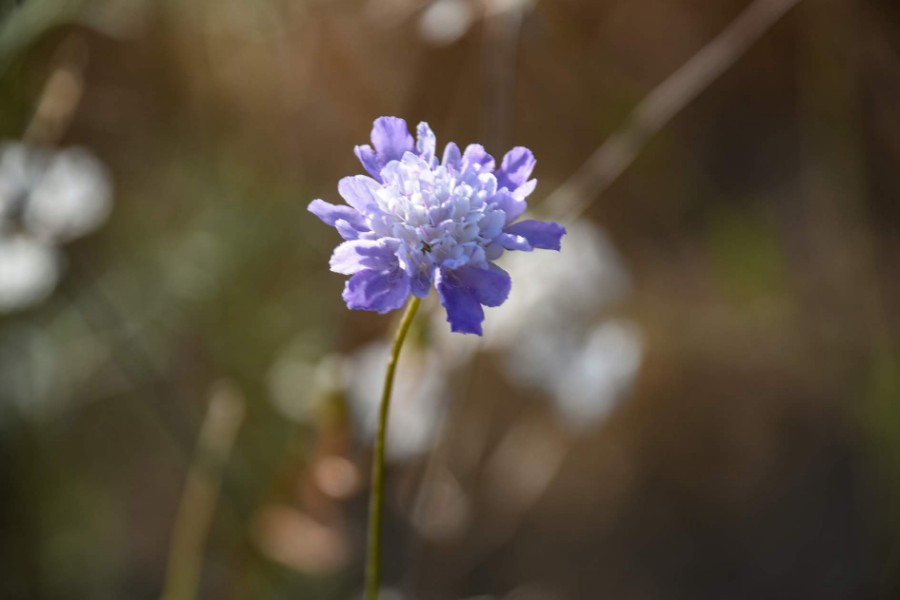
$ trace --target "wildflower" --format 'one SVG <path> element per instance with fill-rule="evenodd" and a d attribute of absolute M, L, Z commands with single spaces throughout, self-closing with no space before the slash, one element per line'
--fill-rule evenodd
<path fill-rule="evenodd" d="M 55 242 L 66 242 L 90 233 L 106 220 L 110 209 L 111 188 L 105 167 L 84 149 L 72 148 L 56 152 L 39 150 L 19 143 L 10 143 L 0 147 L 0 234 L 17 228 L 43 240 Z"/>
<path fill-rule="evenodd" d="M 464 0 L 436 0 L 422 10 L 419 20 L 419 31 L 423 38 L 432 44 L 442 46 L 454 43 L 464 36 L 469 29 L 475 17 L 473 7 Z"/>
<path fill-rule="evenodd" d="M 452 141 L 446 147 L 441 162 L 436 158 L 436 137 L 427 123 L 419 123 L 415 141 L 402 118 L 382 117 L 376 120 L 371 134 L 372 145 L 356 146 L 355 153 L 370 176 L 343 177 L 337 189 L 349 206 L 333 205 L 318 199 L 310 203 L 309 210 L 327 224 L 335 227 L 346 241 L 336 248 L 330 260 L 331 271 L 351 276 L 342 295 L 349 308 L 385 313 L 403 307 L 410 293 L 422 299 L 435 286 L 453 332 L 482 334 L 483 306 L 499 306 L 507 299 L 511 286 L 510 276 L 493 262 L 507 250 L 559 249 L 565 229 L 558 224 L 529 220 L 516 221 L 528 207 L 525 198 L 534 190 L 537 180 L 528 180 L 536 161 L 530 151 L 522 146 L 511 149 L 496 170 L 494 159 L 478 144 L 469 145 L 463 153 Z"/>
<path fill-rule="evenodd" d="M 8 312 L 37 303 L 49 296 L 56 284 L 60 267 L 58 258 L 53 247 L 41 241 L 22 235 L 0 235 L 0 312 Z"/>
<path fill-rule="evenodd" d="M 424 40 L 434 45 L 441 46 L 453 44 L 465 36 L 478 18 L 490 19 L 500 17 L 520 18 L 527 11 L 534 7 L 536 0 L 483 0 L 479 3 L 473 3 L 468 0 L 433 0 L 419 11 L 418 30 Z M 378 13 L 383 14 L 384 8 Z"/>
<path fill-rule="evenodd" d="M 111 187 L 105 167 L 83 149 L 68 149 L 56 152 L 36 149 L 21 143 L 0 144 L 0 312 L 9 312 L 38 302 L 50 294 L 58 279 L 61 259 L 58 255 L 57 245 L 87 234 L 95 229 L 107 218 L 110 209 Z"/>

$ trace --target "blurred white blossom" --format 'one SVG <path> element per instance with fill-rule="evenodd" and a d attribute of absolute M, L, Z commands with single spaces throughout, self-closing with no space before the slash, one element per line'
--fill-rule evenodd
<path fill-rule="evenodd" d="M 444 311 L 434 311 L 429 343 L 424 347 L 408 345 L 399 361 L 389 419 L 387 453 L 390 461 L 410 460 L 428 451 L 436 439 L 452 373 L 470 360 L 479 349 L 495 352 L 511 383 L 524 389 L 540 391 L 550 399 L 559 421 L 576 433 L 598 423 L 630 390 L 639 371 L 643 353 L 643 340 L 639 325 L 627 319 L 611 316 L 612 308 L 630 294 L 630 278 L 617 252 L 603 233 L 587 221 L 570 225 L 561 252 L 535 253 L 511 253 L 501 260 L 515 282 L 509 298 L 502 307 L 492 309 L 482 339 L 451 334 L 443 321 Z M 367 440 L 373 439 L 382 383 L 389 353 L 388 343 L 376 343 L 364 347 L 345 359 L 344 383 L 353 416 Z M 309 380 L 310 372 L 300 368 L 301 378 Z M 296 389 L 297 382 L 285 387 Z"/>
<path fill-rule="evenodd" d="M 21 143 L 11 142 L 0 146 L 0 311 L 11 311 L 34 304 L 49 295 L 58 279 L 60 262 L 57 245 L 87 234 L 99 227 L 108 217 L 111 205 L 111 184 L 105 167 L 85 150 L 76 148 L 57 151 L 33 148 Z"/>
<path fill-rule="evenodd" d="M 343 385 L 342 376 L 342 357 L 335 355 L 327 355 L 319 359 L 314 358 L 316 351 L 316 346 L 305 339 L 299 338 L 292 342 L 281 353 L 269 369 L 266 378 L 270 399 L 274 407 L 284 416 L 298 423 L 314 423 L 322 410 L 328 397 L 339 391 Z"/>
<path fill-rule="evenodd" d="M 626 320 L 611 320 L 600 323 L 589 332 L 579 352 L 573 361 L 563 367 L 557 377 L 550 378 L 547 382 L 561 416 L 566 424 L 574 429 L 579 429 L 601 420 L 615 405 L 616 401 L 629 392 L 636 377 L 642 359 L 642 336 L 636 324 Z"/>
<path fill-rule="evenodd" d="M 111 206 L 111 189 L 108 176 L 103 165 L 85 150 L 75 148 L 61 151 L 46 160 L 44 170 L 36 176 L 23 209 L 23 219 L 28 230 L 45 239 L 66 241 L 83 236 L 95 230 L 107 219 Z"/>
<path fill-rule="evenodd" d="M 438 46 L 443 46 L 455 43 L 467 33 L 475 21 L 480 18 L 488 18 L 515 13 L 523 14 L 535 5 L 538 0 L 431 0 L 420 12 L 418 22 L 419 33 L 425 41 Z"/>
<path fill-rule="evenodd" d="M 584 322 L 597 316 L 598 312 L 625 298 L 630 293 L 631 283 L 627 271 L 613 245 L 597 227 L 584 220 L 567 226 L 568 234 L 559 253 L 536 253 L 532 255 L 509 253 L 504 258 L 503 267 L 516 274 L 515 287 L 503 308 L 491 316 L 492 345 L 512 345 L 522 333 L 522 323 L 527 322 L 532 326 L 555 329 L 561 324 L 579 320 L 577 328 L 582 329 Z"/>
<path fill-rule="evenodd" d="M 494 309 L 485 329 L 484 348 L 499 352 L 505 370 L 514 384 L 544 392 L 551 398 L 561 421 L 575 429 L 587 427 L 603 417 L 630 388 L 639 368 L 642 355 L 642 340 L 639 326 L 626 319 L 610 319 L 609 310 L 629 294 L 631 285 L 627 271 L 612 244 L 598 228 L 585 220 L 569 226 L 561 252 L 529 255 L 509 253 L 501 264 L 511 275 L 515 283 L 507 301 L 501 309 Z M 435 327 L 443 352 L 473 353 L 479 347 L 449 336 L 441 336 L 442 327 Z"/>
<path fill-rule="evenodd" d="M 447 385 L 447 374 L 437 354 L 417 348 L 410 344 L 405 348 L 397 367 L 389 416 L 386 451 L 386 456 L 389 461 L 400 462 L 412 459 L 428 451 L 436 439 L 442 415 Z M 359 429 L 368 440 L 374 440 L 383 379 L 391 347 L 386 343 L 374 343 L 363 347 L 348 358 L 345 369 L 347 394 L 351 412 Z"/>
<path fill-rule="evenodd" d="M 420 16 L 418 25 L 421 36 L 430 43 L 441 46 L 453 44 L 465 35 L 475 17 L 471 4 L 466 0 L 436 0 L 424 8 Z"/>
<path fill-rule="evenodd" d="M 51 293 L 57 281 L 59 268 L 56 251 L 52 246 L 42 241 L 25 236 L 15 235 L 0 235 L 0 312 L 7 312 L 39 302 Z"/>

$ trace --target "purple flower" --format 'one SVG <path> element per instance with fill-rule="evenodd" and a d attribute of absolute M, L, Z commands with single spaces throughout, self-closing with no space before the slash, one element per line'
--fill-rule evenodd
<path fill-rule="evenodd" d="M 528 179 L 536 162 L 531 152 L 522 146 L 511 149 L 496 170 L 494 160 L 480 145 L 472 144 L 463 152 L 452 142 L 446 146 L 441 162 L 436 157 L 436 137 L 427 123 L 419 123 L 415 141 L 403 119 L 383 116 L 375 121 L 371 135 L 372 145 L 356 146 L 355 153 L 370 176 L 344 177 L 337 187 L 347 205 L 333 205 L 318 199 L 311 202 L 308 209 L 327 224 L 336 228 L 345 241 L 336 248 L 330 261 L 331 271 L 351 276 L 342 295 L 349 308 L 385 313 L 403 307 L 410 293 L 424 298 L 435 285 L 453 332 L 482 334 L 483 306 L 496 307 L 505 301 L 512 285 L 508 273 L 493 263 L 506 250 L 560 249 L 560 241 L 566 230 L 561 225 L 531 220 L 516 221 L 528 207 L 525 199 L 534 189 L 537 181 Z"/>

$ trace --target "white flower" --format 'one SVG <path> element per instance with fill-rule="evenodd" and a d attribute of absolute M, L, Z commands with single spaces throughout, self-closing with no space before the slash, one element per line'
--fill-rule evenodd
<path fill-rule="evenodd" d="M 531 9 L 536 4 L 536 0 L 432 0 L 420 13 L 418 24 L 419 33 L 426 41 L 437 46 L 451 45 L 463 37 L 477 19 L 495 17 L 510 14 L 523 14 Z"/>
<path fill-rule="evenodd" d="M 641 331 L 636 324 L 626 319 L 609 319 L 608 310 L 630 292 L 630 281 L 626 270 L 613 246 L 600 230 L 588 222 L 581 221 L 569 227 L 566 252 L 534 255 L 525 260 L 515 253 L 506 256 L 502 262 L 516 283 L 504 308 L 493 316 L 492 326 L 484 341 L 484 348 L 498 352 L 511 382 L 525 389 L 537 389 L 550 397 L 561 421 L 574 430 L 581 430 L 599 421 L 630 389 L 639 369 L 643 352 Z M 463 359 L 477 350 L 478 346 L 442 333 L 441 328 L 435 328 L 440 352 Z"/>
<path fill-rule="evenodd" d="M 557 408 L 564 423 L 573 429 L 579 430 L 603 418 L 615 405 L 618 400 L 630 391 L 641 363 L 643 346 L 640 330 L 634 323 L 624 320 L 611 320 L 602 322 L 591 330 L 574 360 L 567 364 L 559 374 L 548 382 Z"/>
<path fill-rule="evenodd" d="M 452 45 L 465 35 L 475 17 L 473 9 L 467 0 L 435 0 L 423 10 L 419 20 L 419 32 L 426 41 L 438 46 Z"/>
<path fill-rule="evenodd" d="M 111 204 L 111 185 L 105 168 L 85 150 L 75 148 L 59 151 L 34 149 L 16 141 L 0 146 L 0 311 L 10 311 L 26 307 L 42 300 L 53 290 L 59 275 L 59 261 L 56 245 L 90 233 L 107 219 Z"/>
<path fill-rule="evenodd" d="M 387 459 L 394 462 L 401 462 L 415 458 L 427 452 L 435 442 L 443 411 L 447 380 L 440 358 L 435 352 L 421 351 L 411 346 L 405 348 L 397 367 L 389 415 L 386 450 Z M 349 358 L 346 367 L 346 389 L 351 411 L 358 428 L 368 440 L 374 439 L 380 402 L 381 388 L 390 348 L 387 343 L 373 343 L 360 349 Z"/>
<path fill-rule="evenodd" d="M 56 251 L 53 247 L 39 240 L 21 235 L 0 235 L 0 312 L 8 312 L 29 306 L 46 298 L 52 291 L 57 281 L 59 268 Z"/>
<path fill-rule="evenodd" d="M 62 242 L 86 235 L 101 225 L 108 216 L 111 204 L 111 187 L 106 168 L 84 149 L 74 148 L 56 152 L 31 148 L 19 143 L 9 143 L 0 148 L 0 216 L 3 220 L 0 230 L 5 231 L 21 228 L 39 238 Z"/>
<path fill-rule="evenodd" d="M 65 241 L 84 236 L 102 225 L 108 217 L 111 206 L 111 188 L 106 170 L 101 163 L 83 149 L 74 148 L 60 151 L 46 162 L 46 167 L 31 190 L 29 198 L 25 205 L 23 216 L 26 227 L 40 237 Z"/>

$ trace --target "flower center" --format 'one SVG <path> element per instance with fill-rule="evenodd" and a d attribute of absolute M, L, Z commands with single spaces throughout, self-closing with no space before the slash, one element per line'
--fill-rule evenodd
<path fill-rule="evenodd" d="M 480 173 L 477 165 L 467 165 L 458 173 L 444 166 L 433 167 L 421 158 L 408 153 L 402 160 L 389 163 L 382 172 L 384 185 L 375 195 L 384 216 L 382 227 L 387 235 L 401 240 L 404 244 L 398 255 L 402 262 L 413 265 L 417 270 L 426 271 L 436 266 L 452 269 L 467 265 L 486 266 L 484 248 L 500 234 L 505 220 L 505 214 L 494 207 L 492 200 L 497 188 L 496 178 L 490 173 Z"/>

